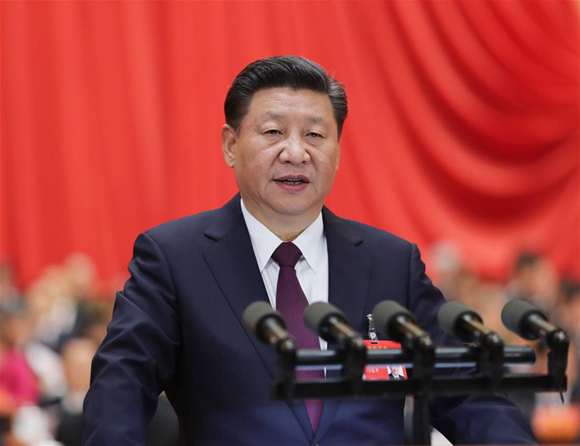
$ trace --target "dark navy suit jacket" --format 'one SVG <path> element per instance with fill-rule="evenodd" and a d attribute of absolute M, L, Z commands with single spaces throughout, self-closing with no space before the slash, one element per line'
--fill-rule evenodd
<path fill-rule="evenodd" d="M 303 402 L 271 401 L 270 384 L 277 374 L 275 352 L 248 333 L 241 323 L 243 309 L 256 300 L 268 301 L 237 196 L 220 209 L 169 222 L 140 235 L 135 243 L 134 256 L 129 266 L 131 277 L 117 297 L 112 321 L 105 339 L 93 360 L 91 386 L 85 401 L 85 445 L 143 445 L 145 428 L 155 411 L 158 393 L 166 391 L 180 420 L 181 438 L 185 445 L 307 445 L 315 443 L 328 445 L 403 444 L 403 398 L 343 400 L 327 400 L 318 431 L 314 434 Z M 444 298 L 428 278 L 416 246 L 381 230 L 339 218 L 324 208 L 323 215 L 329 258 L 329 301 L 345 312 L 352 326 L 363 332 L 367 329 L 365 317 L 380 300 L 392 299 L 409 308 L 416 316 L 420 325 L 438 339 L 443 336 L 436 324 L 436 313 Z M 509 401 L 497 396 L 440 399 L 432 404 L 432 423 L 452 441 L 462 443 L 506 443 L 517 444 L 533 442 L 532 434 L 519 412 Z"/>

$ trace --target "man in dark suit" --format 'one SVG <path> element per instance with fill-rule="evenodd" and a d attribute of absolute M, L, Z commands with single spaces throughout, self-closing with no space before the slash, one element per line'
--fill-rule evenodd
<path fill-rule="evenodd" d="M 444 298 L 428 279 L 416 246 L 386 232 L 336 216 L 323 206 L 338 167 L 341 129 L 348 110 L 344 88 L 318 65 L 302 58 L 285 56 L 255 61 L 236 77 L 225 100 L 226 123 L 222 130 L 222 146 L 226 163 L 234 170 L 240 193 L 222 208 L 170 222 L 139 235 L 129 268 L 132 276 L 118 296 L 108 333 L 93 362 L 91 388 L 85 401 L 85 445 L 143 445 L 145 429 L 155 410 L 158 394 L 165 390 L 180 420 L 181 439 L 184 444 L 219 445 L 403 444 L 403 397 L 366 400 L 328 400 L 323 402 L 271 401 L 269 393 L 270 383 L 276 376 L 276 353 L 252 337 L 241 325 L 242 311 L 255 300 L 267 301 L 284 312 L 317 300 L 329 301 L 344 311 L 355 329 L 366 330 L 366 316 L 377 303 L 389 297 L 408 307 L 417 317 L 420 325 L 438 339 L 443 335 L 436 325 L 436 313 Z M 529 428 L 513 404 L 496 395 L 439 399 L 432 404 L 432 423 L 453 441 L 464 443 L 533 443 Z M 296 254 L 291 267 L 278 253 L 283 247 Z M 304 327 L 292 327 L 298 338 L 305 338 Z"/>
<path fill-rule="evenodd" d="M 389 380 L 398 380 L 405 379 L 404 375 L 401 372 L 401 366 L 391 366 L 390 368 L 389 375 L 388 373 Z"/>

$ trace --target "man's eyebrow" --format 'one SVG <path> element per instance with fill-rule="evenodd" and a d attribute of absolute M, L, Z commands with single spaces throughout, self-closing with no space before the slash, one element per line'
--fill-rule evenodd
<path fill-rule="evenodd" d="M 306 119 L 311 122 L 316 123 L 321 123 L 325 121 L 321 116 L 317 116 L 315 115 L 313 116 L 308 116 Z"/>
<path fill-rule="evenodd" d="M 266 112 L 258 118 L 258 121 L 263 121 L 269 119 L 277 120 L 281 120 L 285 119 L 285 115 L 283 114 L 272 112 Z M 315 115 L 310 115 L 312 116 L 308 116 L 304 119 L 306 120 L 313 123 L 323 123 L 326 121 L 323 117 Z"/>
<path fill-rule="evenodd" d="M 258 120 L 262 121 L 267 119 L 280 120 L 284 118 L 284 115 L 278 113 L 270 112 L 265 112 L 263 115 L 259 116 Z"/>

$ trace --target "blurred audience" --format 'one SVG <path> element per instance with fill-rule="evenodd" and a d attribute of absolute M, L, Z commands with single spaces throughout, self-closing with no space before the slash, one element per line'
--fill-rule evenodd
<path fill-rule="evenodd" d="M 0 388 L 9 396 L 11 404 L 16 408 L 26 404 L 38 404 L 40 397 L 39 382 L 26 357 L 25 350 L 30 338 L 30 328 L 26 306 L 24 300 L 3 301 L 0 309 Z"/>
<path fill-rule="evenodd" d="M 447 298 L 461 301 L 475 310 L 482 316 L 486 326 L 495 331 L 509 344 L 530 345 L 535 348 L 537 359 L 535 365 L 516 367 L 514 371 L 532 373 L 547 373 L 547 347 L 540 342 L 526 341 L 506 329 L 501 322 L 501 310 L 508 301 L 515 298 L 525 299 L 547 311 L 552 322 L 566 330 L 571 339 L 567 368 L 568 390 L 563 396 L 552 392 L 509 392 L 509 396 L 520 408 L 530 422 L 539 441 L 545 443 L 568 443 L 580 441 L 580 382 L 578 375 L 580 364 L 579 354 L 580 336 L 580 285 L 577 278 L 561 278 L 551 261 L 534 252 L 522 252 L 517 254 L 511 272 L 503 284 L 487 281 L 480 277 L 466 265 L 464 253 L 452 242 L 445 241 L 433 245 L 430 253 L 429 272 Z"/>
<path fill-rule="evenodd" d="M 61 264 L 47 267 L 34 282 L 29 284 L 25 293 L 17 287 L 11 265 L 5 258 L 0 259 L 0 446 L 43 445 L 80 446 L 82 435 L 82 403 L 89 385 L 91 359 L 106 333 L 106 327 L 112 313 L 113 295 L 99 296 L 95 264 L 87 255 L 76 253 L 66 258 Z M 546 443 L 580 441 L 580 383 L 578 379 L 580 334 L 580 285 L 577 278 L 561 278 L 549 260 L 535 253 L 523 252 L 517 255 L 511 272 L 503 283 L 490 282 L 479 276 L 467 262 L 467 257 L 454 242 L 444 241 L 433 245 L 428 263 L 429 273 L 448 299 L 460 300 L 476 310 L 483 318 L 486 325 L 498 332 L 507 343 L 533 345 L 537 352 L 537 362 L 524 371 L 532 373 L 547 373 L 547 348 L 539 343 L 525 341 L 505 329 L 499 316 L 506 302 L 514 298 L 524 298 L 545 309 L 554 323 L 566 329 L 572 340 L 567 372 L 569 385 L 562 404 L 558 393 L 515 393 L 510 395 L 529 419 L 539 440 Z M 177 444 L 178 422 L 167 399 L 162 394 L 157 412 L 148 432 L 148 446 Z"/>
<path fill-rule="evenodd" d="M 522 298 L 534 303 L 550 312 L 556 310 L 558 303 L 557 299 L 558 295 L 559 279 L 554 265 L 547 259 L 535 253 L 529 252 L 523 252 L 516 259 L 511 278 L 506 290 L 509 298 Z"/>
<path fill-rule="evenodd" d="M 0 301 L 8 301 L 15 300 L 20 297 L 15 281 L 13 269 L 11 264 L 7 258 L 0 256 Z"/>
<path fill-rule="evenodd" d="M 71 339 L 63 348 L 61 353 L 62 355 L 63 367 L 67 383 L 67 392 L 60 404 L 60 419 L 57 427 L 55 436 L 56 440 L 67 446 L 81 445 L 83 425 L 82 416 L 82 407 L 84 398 L 89 388 L 90 382 L 90 370 L 92 358 L 96 352 L 98 345 L 91 339 L 85 338 Z"/>

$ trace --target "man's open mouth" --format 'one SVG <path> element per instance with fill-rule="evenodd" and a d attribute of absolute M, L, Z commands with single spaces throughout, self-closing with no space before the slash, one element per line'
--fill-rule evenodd
<path fill-rule="evenodd" d="M 293 177 L 283 177 L 275 179 L 275 181 L 281 183 L 291 185 L 297 185 L 301 184 L 310 183 L 309 182 L 308 178 L 300 176 L 298 177 L 291 176 Z"/>

